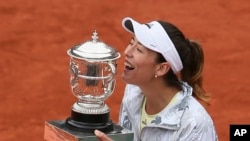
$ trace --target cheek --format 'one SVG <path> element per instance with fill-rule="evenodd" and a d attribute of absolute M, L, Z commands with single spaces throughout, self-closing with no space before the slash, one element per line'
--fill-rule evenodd
<path fill-rule="evenodd" d="M 150 75 L 154 75 L 155 71 L 155 67 L 154 62 L 149 61 L 151 60 L 144 59 L 144 61 L 142 60 L 144 62 L 139 63 L 138 66 L 137 66 L 140 73 Z"/>
<path fill-rule="evenodd" d="M 138 66 L 136 66 L 140 73 L 144 74 L 153 75 L 155 74 L 155 66 L 156 68 L 155 56 L 156 55 L 147 53 L 146 55 L 144 54 L 136 56 L 136 65 Z"/>

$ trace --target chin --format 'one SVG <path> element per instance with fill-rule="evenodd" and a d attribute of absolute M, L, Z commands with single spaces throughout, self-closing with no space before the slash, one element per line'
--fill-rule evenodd
<path fill-rule="evenodd" d="M 123 81 L 127 82 L 126 79 L 126 77 L 124 73 L 122 73 L 121 77 Z"/>
<path fill-rule="evenodd" d="M 134 80 L 129 79 L 122 78 L 122 79 L 126 84 L 130 84 L 135 85 L 138 84 L 133 81 Z"/>
<path fill-rule="evenodd" d="M 128 84 L 132 84 L 135 85 L 136 84 L 135 79 L 135 75 L 129 75 L 129 74 L 125 72 L 124 71 L 121 75 L 122 80 L 126 83 Z"/>
<path fill-rule="evenodd" d="M 123 72 L 122 76 L 122 80 L 126 82 L 127 83 L 131 84 L 131 81 Z"/>

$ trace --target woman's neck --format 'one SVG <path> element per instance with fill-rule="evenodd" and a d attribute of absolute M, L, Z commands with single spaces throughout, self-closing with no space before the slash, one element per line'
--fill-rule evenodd
<path fill-rule="evenodd" d="M 146 112 L 151 115 L 156 114 L 163 110 L 170 102 L 175 95 L 179 90 L 178 89 L 174 87 L 170 87 L 162 86 L 159 85 L 155 87 L 140 87 L 146 98 L 147 99 L 145 107 Z"/>

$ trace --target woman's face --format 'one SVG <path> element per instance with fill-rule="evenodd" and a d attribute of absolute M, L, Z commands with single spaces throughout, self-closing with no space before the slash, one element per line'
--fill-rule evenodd
<path fill-rule="evenodd" d="M 152 51 L 145 47 L 137 40 L 135 36 L 131 39 L 131 40 L 129 44 L 125 50 L 124 55 L 125 53 L 125 64 L 124 69 L 122 75 L 123 80 L 128 83 L 130 84 L 141 85 L 149 83 L 154 78 L 156 70 L 156 64 L 157 66 L 156 59 L 157 53 L 153 51 Z"/>

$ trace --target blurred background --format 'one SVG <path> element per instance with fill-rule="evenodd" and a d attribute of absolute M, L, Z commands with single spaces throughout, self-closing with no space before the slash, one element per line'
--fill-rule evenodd
<path fill-rule="evenodd" d="M 220 141 L 229 141 L 229 124 L 250 124 L 250 111 L 249 101 L 250 83 L 249 78 L 250 74 L 249 59 L 250 54 L 249 47 L 250 42 L 249 38 L 250 24 L 250 2 L 247 0 L 241 0 L 233 1 L 223 0 L 219 1 L 215 0 L 203 1 L 197 0 L 187 1 L 177 0 L 173 1 L 159 0 L 155 1 L 151 0 L 126 1 L 112 0 L 35 0 L 12 0 L 6 1 L 0 0 L 0 100 L 0 141 L 11 141 L 15 140 L 24 141 L 30 140 L 39 141 L 43 141 L 44 131 L 44 122 L 50 120 L 67 119 L 70 115 L 71 107 L 76 100 L 71 91 L 69 83 L 69 57 L 66 52 L 71 48 L 90 39 L 93 31 L 96 30 L 99 34 L 99 39 L 123 53 L 124 49 L 128 44 L 131 37 L 121 26 L 121 21 L 124 17 L 129 16 L 143 23 L 159 19 L 168 21 L 174 24 L 182 30 L 185 35 L 189 38 L 198 40 L 203 46 L 205 54 L 204 85 L 206 91 L 212 94 L 211 106 L 206 107 L 214 121 Z M 125 84 L 120 77 L 123 65 L 123 56 L 118 62 L 118 72 L 116 89 L 112 96 L 106 101 L 111 110 L 111 117 L 115 123 L 118 119 L 119 108 L 122 97 Z"/>

